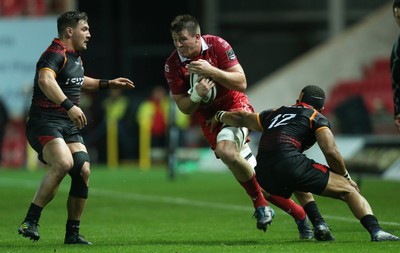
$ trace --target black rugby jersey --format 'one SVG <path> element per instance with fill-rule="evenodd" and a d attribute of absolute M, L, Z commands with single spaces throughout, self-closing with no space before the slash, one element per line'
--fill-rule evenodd
<path fill-rule="evenodd" d="M 326 117 L 311 107 L 303 103 L 299 103 L 291 106 L 283 106 L 274 110 L 265 110 L 259 114 L 259 122 L 263 128 L 263 132 L 259 144 L 257 159 L 260 162 L 273 163 L 278 161 L 283 158 L 289 157 L 301 153 L 315 144 L 316 140 L 315 133 L 319 128 L 324 127 L 330 128 L 330 124 Z"/>
<path fill-rule="evenodd" d="M 393 93 L 394 109 L 394 116 L 397 116 L 400 112 L 400 35 L 397 40 L 395 42 L 392 49 L 390 61 L 390 65 L 391 77 Z"/>
<path fill-rule="evenodd" d="M 50 115 L 58 117 L 68 117 L 65 109 L 56 104 L 46 97 L 38 85 L 39 71 L 42 69 L 49 69 L 53 71 L 56 77 L 57 82 L 63 92 L 75 105 L 79 105 L 80 99 L 80 91 L 84 78 L 84 70 L 79 52 L 68 50 L 65 46 L 59 39 L 55 38 L 50 45 L 41 56 L 36 65 L 36 72 L 35 74 L 33 91 L 32 102 L 29 113 L 30 116 L 37 115 Z"/>

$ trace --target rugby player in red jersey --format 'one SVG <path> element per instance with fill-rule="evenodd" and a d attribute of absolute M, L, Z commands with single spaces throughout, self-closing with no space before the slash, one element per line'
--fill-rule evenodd
<path fill-rule="evenodd" d="M 181 111 L 186 114 L 191 115 L 198 120 L 204 136 L 217 157 L 223 161 L 231 171 L 236 179 L 246 191 L 253 203 L 255 210 L 255 216 L 257 220 L 257 228 L 266 231 L 267 227 L 272 221 L 274 214 L 273 209 L 269 206 L 255 177 L 254 167 L 257 162 L 248 145 L 249 137 L 249 129 L 241 127 L 234 127 L 227 125 L 220 125 L 211 131 L 206 121 L 213 116 L 218 110 L 231 111 L 241 111 L 254 112 L 253 108 L 244 92 L 247 87 L 247 83 L 245 73 L 229 43 L 220 37 L 212 35 L 201 35 L 199 24 L 195 17 L 188 15 L 179 15 L 172 21 L 170 30 L 174 44 L 176 48 L 165 62 L 165 77 L 169 85 L 173 98 Z M 267 195 L 268 200 L 293 216 L 299 228 L 300 238 L 305 239 L 312 239 L 312 231 L 309 227 L 304 209 L 290 199 L 285 199 L 278 196 Z M 310 194 L 301 194 L 303 196 L 313 198 Z M 192 79 L 198 76 L 197 80 Z"/>

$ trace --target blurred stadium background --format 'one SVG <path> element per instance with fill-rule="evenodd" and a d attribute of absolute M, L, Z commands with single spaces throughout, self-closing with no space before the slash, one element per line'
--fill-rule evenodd
<path fill-rule="evenodd" d="M 42 167 L 25 141 L 24 130 L 25 114 L 30 102 L 35 63 L 42 52 L 56 35 L 56 16 L 67 10 L 80 10 L 88 13 L 92 38 L 87 51 L 82 53 L 86 74 L 94 77 L 111 78 L 124 75 L 135 81 L 136 89 L 123 94 L 110 94 L 106 92 L 95 94 L 84 94 L 81 105 L 90 120 L 84 132 L 93 164 L 105 165 L 112 169 L 122 165 L 145 169 L 161 165 L 168 168 L 171 176 L 176 172 L 185 172 L 202 169 L 207 170 L 226 171 L 222 163 L 215 162 L 213 154 L 206 146 L 193 119 L 183 119 L 174 106 L 168 107 L 168 118 L 175 120 L 162 122 L 168 129 L 157 143 L 150 131 L 152 119 L 147 121 L 137 115 L 146 115 L 146 110 L 141 111 L 141 107 L 158 87 L 168 88 L 163 76 L 164 62 L 174 48 L 169 33 L 169 25 L 173 17 L 179 14 L 190 13 L 197 16 L 202 26 L 202 33 L 218 34 L 230 42 L 246 72 L 249 86 L 248 95 L 256 110 L 294 103 L 300 88 L 307 84 L 316 84 L 324 88 L 328 96 L 325 113 L 332 122 L 333 129 L 350 170 L 361 175 L 368 174 L 400 179 L 400 166 L 397 161 L 400 156 L 400 138 L 393 125 L 393 106 L 389 68 L 389 58 L 392 45 L 398 35 L 398 29 L 393 19 L 391 9 L 392 1 L 364 0 L 255 1 L 197 0 L 151 1 L 138 3 L 127 0 L 104 0 L 88 1 L 66 0 L 0 0 L 0 99 L 4 104 L 8 114 L 1 154 L 1 167 L 7 169 L 37 169 Z M 106 108 L 114 103 L 106 98 L 115 95 L 121 108 L 110 112 Z M 319 160 L 323 159 L 317 150 L 311 149 L 308 154 Z M 255 133 L 251 142 L 256 153 L 257 137 Z M 1 112 L 2 119 L 7 114 Z"/>

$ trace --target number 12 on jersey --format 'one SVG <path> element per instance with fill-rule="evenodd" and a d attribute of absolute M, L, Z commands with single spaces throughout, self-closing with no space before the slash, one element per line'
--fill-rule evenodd
<path fill-rule="evenodd" d="M 271 123 L 268 128 L 269 129 L 283 125 L 286 125 L 290 119 L 294 118 L 297 115 L 295 114 L 278 114 L 273 118 Z"/>

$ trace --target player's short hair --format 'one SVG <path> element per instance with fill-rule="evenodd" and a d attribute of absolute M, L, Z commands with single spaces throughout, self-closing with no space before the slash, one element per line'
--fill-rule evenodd
<path fill-rule="evenodd" d="M 319 86 L 313 85 L 306 85 L 301 91 L 301 93 L 299 101 L 310 105 L 314 107 L 315 109 L 319 110 L 323 108 L 325 101 L 325 93 Z"/>
<path fill-rule="evenodd" d="M 395 8 L 400 8 L 400 0 L 394 0 L 393 3 L 392 9 L 393 15 L 395 14 L 394 11 Z"/>
<path fill-rule="evenodd" d="M 184 15 L 177 15 L 171 23 L 170 30 L 171 33 L 178 33 L 184 31 L 182 30 L 186 30 L 190 33 L 189 34 L 193 36 L 198 33 L 199 35 L 200 33 L 200 27 L 199 23 L 196 18 L 188 14 L 184 14 Z"/>
<path fill-rule="evenodd" d="M 76 28 L 78 24 L 81 20 L 88 22 L 88 17 L 86 13 L 85 12 L 77 11 L 69 11 L 60 15 L 57 19 L 57 30 L 60 37 L 64 32 L 67 27 L 69 27 Z"/>

